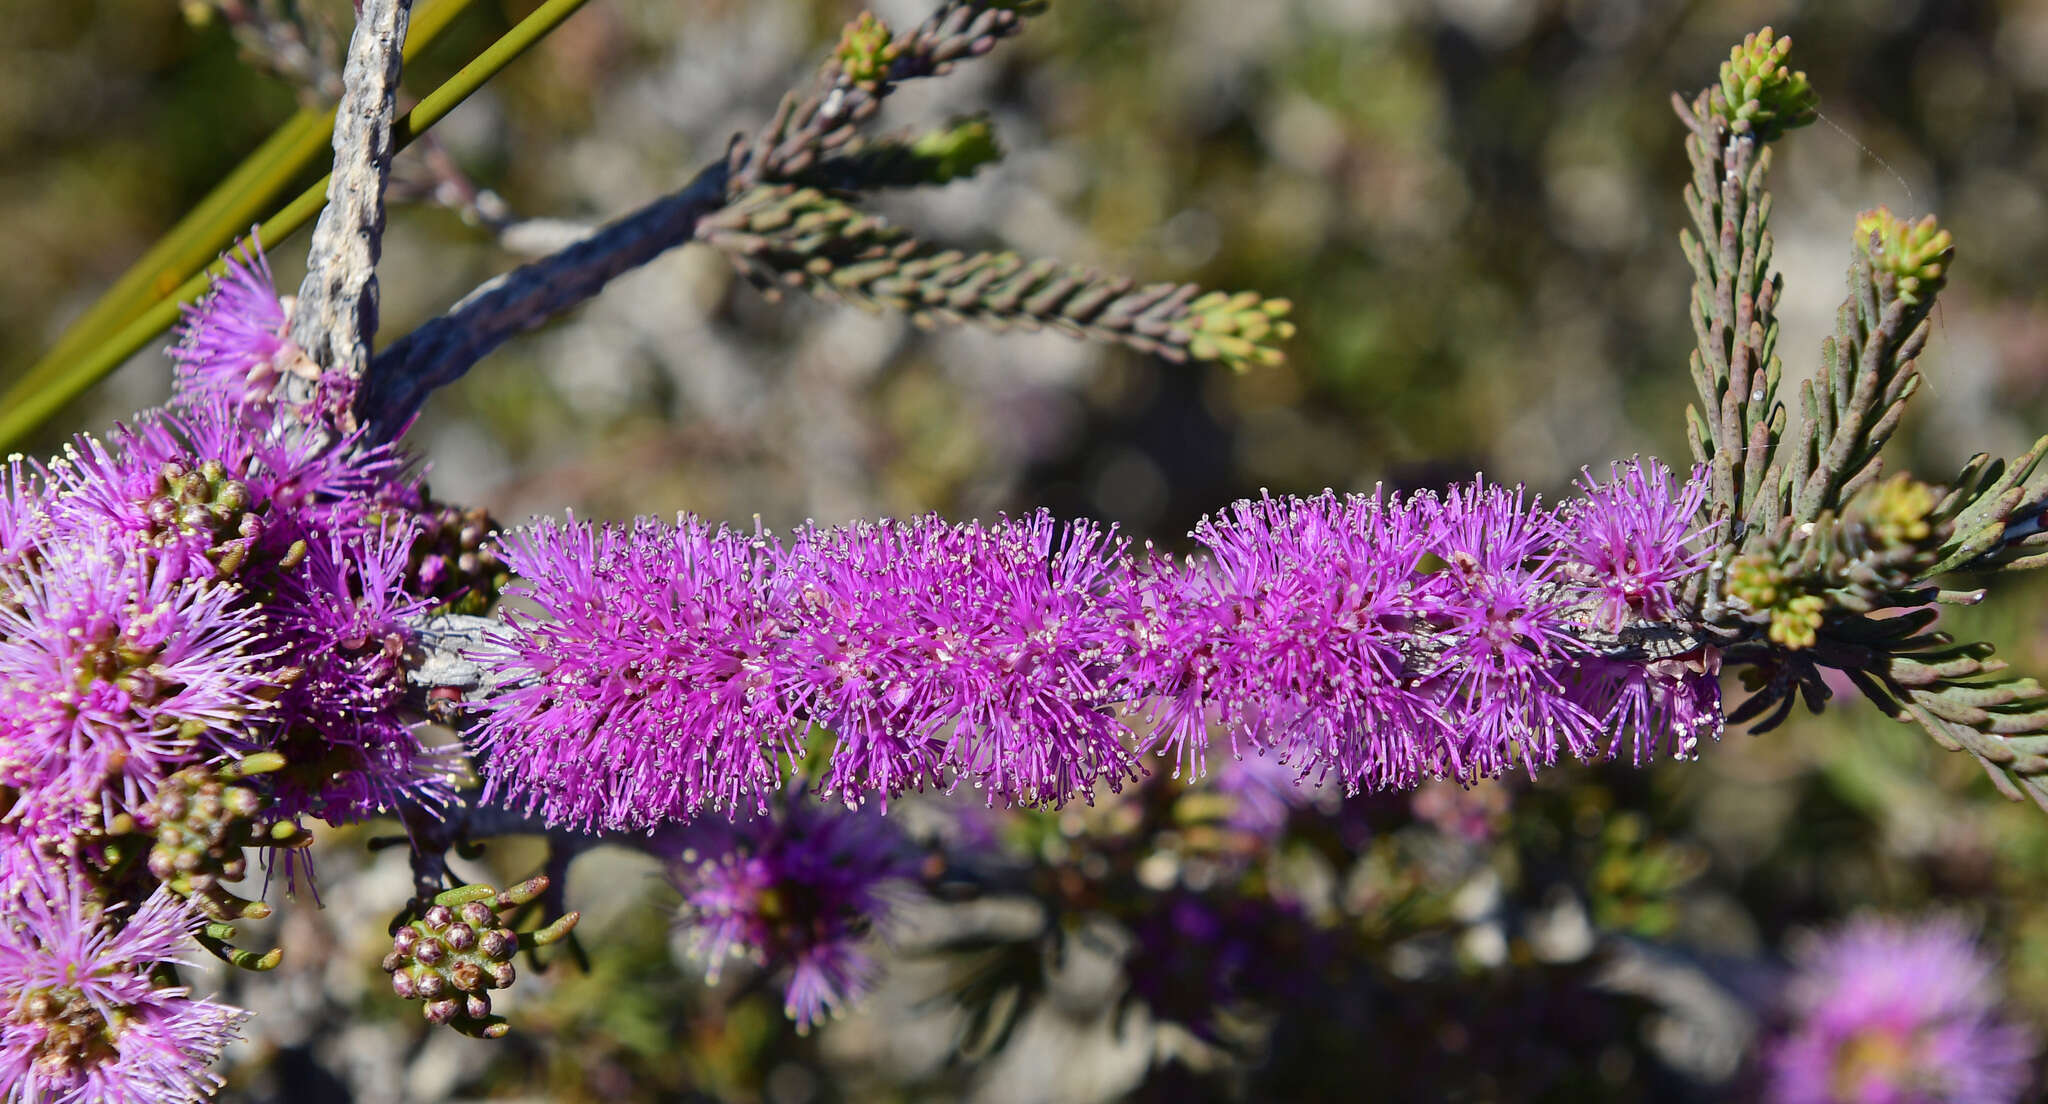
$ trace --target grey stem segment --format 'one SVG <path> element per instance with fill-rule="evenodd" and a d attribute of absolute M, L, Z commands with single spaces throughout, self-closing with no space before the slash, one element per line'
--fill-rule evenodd
<path fill-rule="evenodd" d="M 490 654 L 514 638 L 510 628 L 495 618 L 450 613 L 429 615 L 411 624 L 413 643 L 406 656 L 407 682 L 422 690 L 453 689 L 468 695 L 488 696 L 505 681 L 500 667 L 490 661 Z"/>
<path fill-rule="evenodd" d="M 356 416 L 369 430 L 372 441 L 389 441 L 402 433 L 431 392 L 458 379 L 498 345 L 594 297 L 613 279 L 694 238 L 700 221 L 726 203 L 727 166 L 723 160 L 703 169 L 688 186 L 603 227 L 555 253 L 497 277 L 475 289 L 452 308 L 396 342 L 376 358 L 357 399 Z"/>
<path fill-rule="evenodd" d="M 385 218 L 384 194 L 393 152 L 392 129 L 401 69 L 401 53 L 413 0 L 363 0 L 343 72 L 344 92 L 335 117 L 333 170 L 323 211 L 312 235 L 307 271 L 290 319 L 291 337 L 319 369 L 359 381 L 366 374 L 378 321 L 377 264 Z M 317 380 L 293 372 L 281 384 L 284 399 L 302 407 L 318 396 Z"/>

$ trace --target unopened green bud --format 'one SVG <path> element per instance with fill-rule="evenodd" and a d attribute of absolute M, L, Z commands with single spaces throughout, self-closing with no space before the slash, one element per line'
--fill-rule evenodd
<path fill-rule="evenodd" d="M 864 12 L 844 29 L 835 55 L 842 73 L 854 84 L 878 84 L 885 80 L 896 53 L 892 41 L 893 35 L 885 23 L 871 12 Z"/>
<path fill-rule="evenodd" d="M 1914 223 L 1893 215 L 1887 208 L 1882 207 L 1859 214 L 1856 225 L 1856 244 L 1869 255 L 1874 269 L 1895 277 L 1897 298 L 1913 305 L 1938 293 L 1945 284 L 1946 269 L 1953 256 L 1953 240 L 1949 232 L 1939 227 L 1934 216 L 1928 215 Z"/>
<path fill-rule="evenodd" d="M 1785 61 L 1791 46 L 1791 39 L 1775 37 L 1771 27 L 1746 36 L 1742 44 L 1731 49 L 1730 60 L 1721 66 L 1720 81 L 1721 103 L 1717 105 L 1733 131 L 1739 134 L 1753 134 L 1758 141 L 1770 142 L 1789 130 L 1811 123 L 1817 116 L 1818 98 L 1804 73 L 1787 68 Z"/>

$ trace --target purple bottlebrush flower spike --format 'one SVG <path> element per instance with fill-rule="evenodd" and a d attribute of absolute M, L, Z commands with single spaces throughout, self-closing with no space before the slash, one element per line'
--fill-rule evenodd
<path fill-rule="evenodd" d="M 1769 1100 L 1776 1104 L 2013 1104 L 2031 1084 L 2036 1041 L 2030 1032 L 2000 1016 L 1996 973 L 1960 923 L 1942 919 L 1916 925 L 1866 918 L 1804 948 L 1798 956 L 1800 969 L 1787 990 L 1791 1030 L 1768 1051 Z"/>
<path fill-rule="evenodd" d="M 273 276 L 260 244 L 253 237 L 241 247 L 241 257 L 225 256 L 225 270 L 213 280 L 209 293 L 196 304 L 186 306 L 169 354 L 175 363 L 175 383 L 181 399 L 215 395 L 234 405 L 268 402 L 280 376 L 286 371 L 311 370 L 311 364 L 288 337 L 289 311 L 275 290 Z"/>
<path fill-rule="evenodd" d="M 1697 469 L 1673 498 L 1670 469 L 1654 459 L 1647 462 L 1638 459 L 1611 465 L 1609 481 L 1596 483 L 1589 470 L 1581 478 L 1582 496 L 1566 508 L 1561 526 L 1568 578 L 1596 594 L 1595 626 L 1614 633 L 1631 621 L 1667 618 L 1676 607 L 1675 587 L 1704 567 L 1708 551 L 1692 546 L 1703 531 L 1697 521 L 1708 491 L 1704 466 Z"/>
<path fill-rule="evenodd" d="M 159 987 L 150 974 L 162 964 L 187 964 L 188 933 L 196 921 L 187 903 L 161 888 L 130 915 L 109 914 L 87 898 L 75 874 L 49 870 L 29 881 L 0 911 L 0 1082 L 6 1083 L 5 1104 L 113 1102 L 120 1104 L 184 1104 L 208 1098 L 221 1082 L 208 1069 L 248 1015 L 243 1010 L 192 997 L 184 987 Z"/>
<path fill-rule="evenodd" d="M 1475 778 L 1613 751 L 1630 738 L 1641 751 L 1669 738 L 1682 753 L 1720 718 L 1712 654 L 1647 662 L 1605 656 L 1586 643 L 1580 591 L 1602 586 L 1590 552 L 1575 583 L 1558 518 L 1520 492 L 1474 482 L 1442 497 L 1323 496 L 1244 501 L 1195 529 L 1210 557 L 1178 564 L 1155 555 L 1134 566 L 1113 536 L 1087 523 L 1059 526 L 1045 511 L 984 527 L 932 518 L 800 530 L 788 548 L 686 518 L 674 527 L 643 520 L 630 530 L 544 523 L 511 541 L 507 561 L 546 616 L 511 615 L 510 688 L 482 706 L 489 782 L 560 824 L 641 828 L 763 795 L 781 781 L 775 758 L 799 759 L 799 733 L 814 723 L 834 735 L 822 790 L 848 800 L 966 778 L 1004 800 L 1057 804 L 1137 772 L 1118 710 L 1132 707 L 1150 722 L 1147 743 L 1200 770 L 1211 724 L 1227 727 L 1235 751 L 1265 752 L 1303 776 L 1338 777 L 1349 790 L 1410 787 L 1424 777 Z M 1599 530 L 1625 543 L 1673 512 L 1667 479 L 1638 471 L 1598 491 Z M 1647 584 L 1626 583 L 1617 601 L 1642 617 L 1668 616 L 1672 582 L 1696 560 L 1678 534 L 1658 537 L 1672 551 Z"/>
<path fill-rule="evenodd" d="M 1433 675 L 1448 728 L 1432 773 L 1466 779 L 1496 775 L 1520 762 L 1530 771 L 1553 764 L 1563 750 L 1587 758 L 1597 751 L 1598 722 L 1567 691 L 1563 674 L 1589 653 L 1570 632 L 1565 599 L 1556 589 L 1559 572 L 1556 520 L 1539 505 L 1526 502 L 1522 491 L 1475 483 L 1451 488 L 1433 514 L 1430 550 L 1446 565 L 1424 584 L 1423 606 L 1431 623 L 1442 629 L 1445 643 Z"/>
<path fill-rule="evenodd" d="M 950 524 L 934 516 L 800 533 L 783 567 L 796 618 L 783 658 L 784 682 L 805 713 L 838 736 L 824 789 L 853 801 L 859 791 L 894 792 L 950 772 L 988 790 L 990 798 L 1055 803 L 1090 794 L 1098 780 L 1118 786 L 1136 770 L 1113 707 L 1121 695 L 1110 678 L 1120 635 L 1109 612 L 1118 542 L 1092 523 L 1059 524 L 1043 511 L 986 527 Z"/>
<path fill-rule="evenodd" d="M 776 686 L 773 666 L 787 614 L 772 588 L 773 544 L 767 536 L 742 534 L 685 516 L 674 527 L 647 520 L 626 529 L 544 521 L 506 540 L 507 563 L 526 583 L 512 590 L 539 603 L 547 618 L 509 613 L 510 655 L 494 657 L 517 675 L 514 687 L 490 700 L 478 732 L 490 788 L 540 810 L 551 823 L 610 828 L 644 828 L 711 809 L 757 805 L 781 783 L 777 757 L 797 758 L 797 716 Z"/>
<path fill-rule="evenodd" d="M 1316 498 L 1245 501 L 1199 524 L 1193 535 L 1211 551 L 1209 561 L 1172 565 L 1159 560 L 1133 587 L 1128 680 L 1152 700 L 1147 717 L 1154 729 L 1150 743 L 1201 769 L 1209 723 L 1220 722 L 1255 748 L 1266 748 L 1301 773 L 1336 774 L 1349 789 L 1410 785 L 1421 770 L 1437 726 L 1430 703 L 1408 683 L 1402 646 L 1411 629 L 1413 576 L 1426 548 L 1412 503 L 1356 494 L 1342 498 L 1328 492 Z"/>
<path fill-rule="evenodd" d="M 413 729 L 401 660 L 410 631 L 406 624 L 429 605 L 403 589 L 415 528 L 395 524 L 383 533 L 328 537 L 312 544 L 301 570 L 291 575 L 264 609 L 278 663 L 297 672 L 279 696 L 268 721 L 242 751 L 277 750 L 286 757 L 287 767 L 273 776 L 278 813 L 289 818 L 306 812 L 333 823 L 359 820 L 393 808 L 404 798 L 427 809 L 443 807 L 454 795 L 449 751 L 426 748 Z"/>
<path fill-rule="evenodd" d="M 715 985 L 726 960 L 744 956 L 769 968 L 790 967 L 784 1009 L 802 1032 L 843 1010 L 866 993 L 874 968 L 859 944 L 889 913 L 885 886 L 913 874 L 916 861 L 892 827 L 874 814 L 795 808 L 782 821 L 761 818 L 736 826 L 725 853 L 710 858 L 687 854 L 673 875 L 683 899 L 679 922 L 689 930 L 692 955 L 704 962 L 708 982 Z"/>
<path fill-rule="evenodd" d="M 164 773 L 221 752 L 223 736 L 268 709 L 268 653 L 261 647 L 258 618 L 234 587 L 190 579 L 87 531 L 43 547 L 34 567 L 14 572 L 9 583 L 20 604 L 0 602 L 0 784 L 18 791 L 4 818 L 43 831 L 133 808 L 148 798 Z"/>
<path fill-rule="evenodd" d="M 1566 506 L 1561 515 L 1566 579 L 1593 597 L 1592 626 L 1602 632 L 1617 633 L 1629 624 L 1667 620 L 1677 609 L 1676 587 L 1705 567 L 1709 550 L 1695 546 L 1703 531 L 1696 523 L 1707 492 L 1705 469 L 1696 469 L 1674 496 L 1670 469 L 1656 460 L 1613 464 L 1608 482 L 1597 483 L 1588 472 L 1581 481 L 1583 495 Z M 1619 755 L 1624 742 L 1632 745 L 1632 762 L 1641 766 L 1664 744 L 1676 758 L 1691 757 L 1701 736 L 1719 737 L 1723 728 L 1717 652 L 1710 647 L 1683 656 L 1653 660 L 1587 659 L 1573 678 L 1573 698 L 1598 718 L 1609 737 L 1608 755 Z"/>

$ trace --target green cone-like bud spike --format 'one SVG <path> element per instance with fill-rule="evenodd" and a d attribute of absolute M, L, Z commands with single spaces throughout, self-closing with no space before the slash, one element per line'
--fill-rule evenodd
<path fill-rule="evenodd" d="M 1784 64 L 1792 43 L 1789 38 L 1775 38 L 1771 28 L 1765 27 L 1731 50 L 1730 60 L 1721 66 L 1721 102 L 1715 104 L 1734 132 L 1753 134 L 1759 142 L 1770 142 L 1789 130 L 1811 123 L 1817 116 L 1818 98 L 1803 72 L 1791 70 Z"/>
<path fill-rule="evenodd" d="M 1254 293 L 1209 293 L 1189 284 L 1135 285 L 1129 280 L 1044 260 L 1028 261 L 1011 253 L 967 253 L 939 248 L 820 189 L 774 186 L 757 189 L 699 224 L 699 237 L 722 250 L 749 279 L 764 290 L 799 288 L 820 297 L 904 310 L 922 325 L 971 322 L 997 329 L 1052 327 L 1075 336 L 1116 342 L 1171 360 L 1215 360 L 1235 369 L 1280 363 L 1278 344 L 1294 333 L 1286 300 L 1266 300 Z"/>
<path fill-rule="evenodd" d="M 1870 487 L 1855 505 L 1855 515 L 1868 529 L 1871 541 L 1881 549 L 1915 548 L 1928 540 L 1934 533 L 1930 518 L 1937 504 L 1936 488 L 1913 479 L 1903 472 Z"/>
<path fill-rule="evenodd" d="M 933 184 L 942 184 L 971 175 L 984 165 L 1000 160 L 1002 152 L 996 140 L 993 127 L 986 117 L 977 116 L 925 134 L 910 145 L 910 152 L 928 165 L 927 178 Z"/>
<path fill-rule="evenodd" d="M 1766 626 L 1766 634 L 1770 640 L 1788 649 L 1798 650 L 1813 647 L 1829 606 L 1825 598 L 1805 591 L 1786 568 L 1765 554 L 1751 554 L 1736 558 L 1729 566 L 1726 587 L 1727 597 L 1755 621 Z"/>
<path fill-rule="evenodd" d="M 1273 344 L 1293 337 L 1295 326 L 1285 318 L 1291 311 L 1291 302 L 1283 299 L 1263 299 L 1255 292 L 1226 293 L 1213 291 L 1189 305 L 1188 312 L 1195 325 L 1188 353 L 1197 359 L 1218 361 L 1240 372 L 1254 366 L 1277 367 L 1285 358 Z"/>

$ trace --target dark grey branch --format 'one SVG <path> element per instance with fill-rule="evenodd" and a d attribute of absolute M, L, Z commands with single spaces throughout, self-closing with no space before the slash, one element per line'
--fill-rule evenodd
<path fill-rule="evenodd" d="M 431 392 L 458 379 L 498 345 L 597 295 L 613 279 L 694 238 L 699 219 L 726 202 L 726 165 L 721 161 L 704 169 L 687 187 L 610 224 L 558 252 L 504 274 L 478 287 L 450 310 L 397 341 L 376 358 L 357 400 L 357 419 L 369 427 L 373 440 L 391 440 L 404 430 Z"/>

